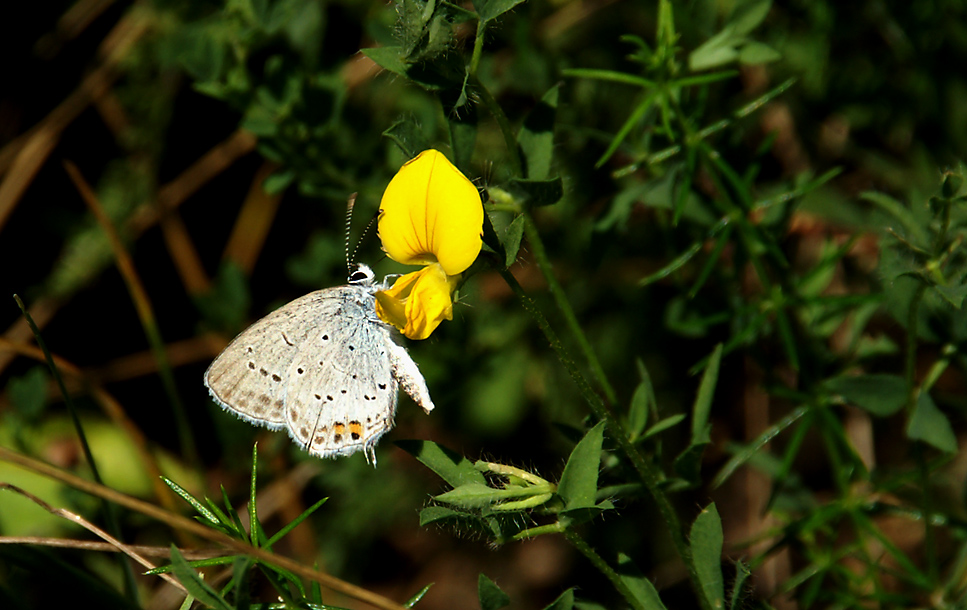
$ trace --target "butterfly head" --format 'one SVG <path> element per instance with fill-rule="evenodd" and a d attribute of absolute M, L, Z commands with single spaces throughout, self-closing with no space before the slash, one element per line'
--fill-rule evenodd
<path fill-rule="evenodd" d="M 350 266 L 350 273 L 348 279 L 349 285 L 365 286 L 369 286 L 373 284 L 375 280 L 375 274 L 369 266 L 359 263 L 355 263 Z"/>

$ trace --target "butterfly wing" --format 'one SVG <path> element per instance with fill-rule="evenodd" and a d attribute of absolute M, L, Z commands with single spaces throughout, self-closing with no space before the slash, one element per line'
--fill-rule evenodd
<path fill-rule="evenodd" d="M 204 380 L 214 400 L 225 409 L 254 424 L 279 429 L 286 426 L 285 407 L 290 365 L 302 348 L 313 329 L 314 320 L 331 319 L 339 309 L 343 298 L 339 288 L 331 288 L 310 293 L 291 302 L 262 318 L 240 334 L 213 362 L 205 373 Z"/>
<path fill-rule="evenodd" d="M 390 335 L 390 329 L 376 317 L 374 299 L 370 291 L 355 285 L 338 288 L 341 294 L 338 308 L 331 317 L 318 319 L 298 353 L 289 363 L 287 372 L 286 423 L 293 439 L 313 455 L 324 457 L 347 455 L 363 449 L 369 461 L 375 461 L 373 448 L 381 436 L 393 426 L 397 402 L 398 384 L 391 367 L 391 356 L 387 347 Z"/>

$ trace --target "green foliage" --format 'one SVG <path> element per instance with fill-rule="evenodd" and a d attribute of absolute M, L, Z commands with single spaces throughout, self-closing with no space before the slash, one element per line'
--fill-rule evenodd
<path fill-rule="evenodd" d="M 78 211 L 75 191 L 49 193 L 49 175 L 31 182 L 12 224 L 47 204 L 50 216 L 6 235 L 53 235 L 57 248 L 18 240 L 9 273 L 36 293 L 43 312 L 98 302 L 52 329 L 59 341 L 53 352 L 75 362 L 66 385 L 52 372 L 73 419 L 68 442 L 50 374 L 18 361 L 4 373 L 0 442 L 99 476 L 92 456 L 80 460 L 62 448 L 85 436 L 73 397 L 86 420 L 109 412 L 114 428 L 141 430 L 149 466 L 159 453 L 193 474 L 162 479 L 206 527 L 280 556 L 297 548 L 288 534 L 305 523 L 307 556 L 337 575 L 413 595 L 405 607 L 418 607 L 437 592 L 420 578 L 456 556 L 473 570 L 481 610 L 507 607 L 660 609 L 685 604 L 704 609 L 770 607 L 769 594 L 790 595 L 799 607 L 962 607 L 967 597 L 967 550 L 961 463 L 967 335 L 967 226 L 965 74 L 950 68 L 967 62 L 967 10 L 959 3 L 713 2 L 575 3 L 511 0 L 395 0 L 391 6 L 347 0 L 233 0 L 206 3 L 160 0 L 128 9 L 151 27 L 98 92 L 79 88 L 117 135 L 109 153 L 90 144 L 107 139 L 103 131 L 21 129 L 17 113 L 7 122 L 27 138 L 50 133 L 54 154 L 7 143 L 0 158 L 2 224 L 26 159 L 85 154 L 83 173 L 101 171 L 94 193 L 131 251 L 159 318 L 157 370 L 186 369 L 163 397 L 126 339 L 143 336 L 111 278 L 112 251 L 100 225 Z M 280 298 L 344 281 L 343 214 L 348 193 L 358 193 L 355 223 L 377 217 L 381 190 L 402 163 L 429 148 L 441 149 L 478 187 L 485 205 L 484 252 L 463 276 L 453 317 L 430 340 L 410 345 L 439 408 L 417 425 L 408 400 L 401 400 L 396 435 L 440 440 L 384 440 L 377 471 L 352 458 L 317 464 L 279 435 L 259 437 L 264 462 L 232 455 L 257 434 L 210 405 L 198 379 L 212 355 L 203 340 L 163 345 L 214 330 L 228 338 Z M 237 554 L 196 561 L 172 545 L 170 563 L 147 574 L 173 574 L 191 594 L 184 607 L 324 607 L 320 589 L 268 561 Z M 228 230 L 244 237 L 249 228 L 230 202 L 248 200 L 252 158 L 271 168 L 264 192 L 284 195 L 265 250 L 250 275 L 216 252 Z M 190 124 L 181 112 L 198 106 L 257 139 L 257 151 L 229 172 L 220 146 L 198 160 L 183 151 L 184 141 L 209 146 L 211 116 Z M 563 539 L 550 552 L 567 559 L 538 593 L 524 590 L 509 558 L 531 538 Z M 256 511 L 257 475 L 303 488 L 278 526 Z M 200 458 L 161 452 L 179 393 L 189 407 Z M 0 600 L 17 599 L 17 574 L 44 568 L 39 554 L 0 552 Z M 792 576 L 765 593 L 755 572 L 785 556 Z M 377 256 L 371 232 L 359 250 L 389 275 L 402 268 Z M 663 591 L 662 565 L 682 566 L 682 586 Z M 94 565 L 85 580 L 119 579 L 120 569 Z M 129 514 L 120 532 L 157 538 Z M 169 257 L 181 276 L 206 280 L 182 286 L 170 279 Z M 52 562 L 55 573 L 76 582 L 80 571 Z M 61 108 L 59 100 L 29 98 L 40 108 Z M 750 531 L 748 540 L 726 539 L 729 531 Z M 86 585 L 93 599 L 117 599 Z M 448 536 L 469 537 L 453 552 Z M 131 592 L 119 605 L 141 606 Z"/>

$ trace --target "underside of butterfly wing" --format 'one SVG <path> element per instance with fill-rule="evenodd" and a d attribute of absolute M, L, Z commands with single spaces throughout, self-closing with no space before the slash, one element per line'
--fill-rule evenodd
<path fill-rule="evenodd" d="M 240 334 L 213 362 L 205 373 L 204 381 L 213 399 L 225 409 L 254 424 L 278 429 L 286 426 L 285 411 L 288 367 L 312 330 L 311 320 L 331 317 L 340 306 L 342 295 L 337 287 L 310 293 L 291 302 L 262 318 Z"/>
<path fill-rule="evenodd" d="M 392 373 L 389 354 L 386 345 L 390 330 L 374 316 L 370 293 L 347 286 L 335 316 L 317 320 L 296 357 L 289 363 L 287 372 L 286 423 L 292 438 L 311 454 L 321 457 L 331 457 L 365 451 L 368 462 L 375 462 L 374 447 L 379 438 L 393 427 L 397 401 L 398 384 Z"/>

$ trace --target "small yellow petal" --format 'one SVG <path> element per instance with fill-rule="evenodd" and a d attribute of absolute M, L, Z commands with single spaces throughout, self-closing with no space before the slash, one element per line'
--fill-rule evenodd
<path fill-rule="evenodd" d="M 444 319 L 448 320 L 452 319 L 451 283 L 440 264 L 429 264 L 421 270 L 400 277 L 390 289 L 376 293 L 377 302 L 376 307 L 377 315 L 386 322 L 395 326 L 406 336 L 411 339 L 426 339 Z"/>
<path fill-rule="evenodd" d="M 483 208 L 479 194 L 475 186 L 439 151 L 431 149 L 425 151 L 404 165 L 388 185 L 381 202 L 378 229 L 383 248 L 390 258 L 405 264 L 426 264 L 438 261 L 447 275 L 456 275 L 467 269 L 478 256 L 482 243 Z"/>

